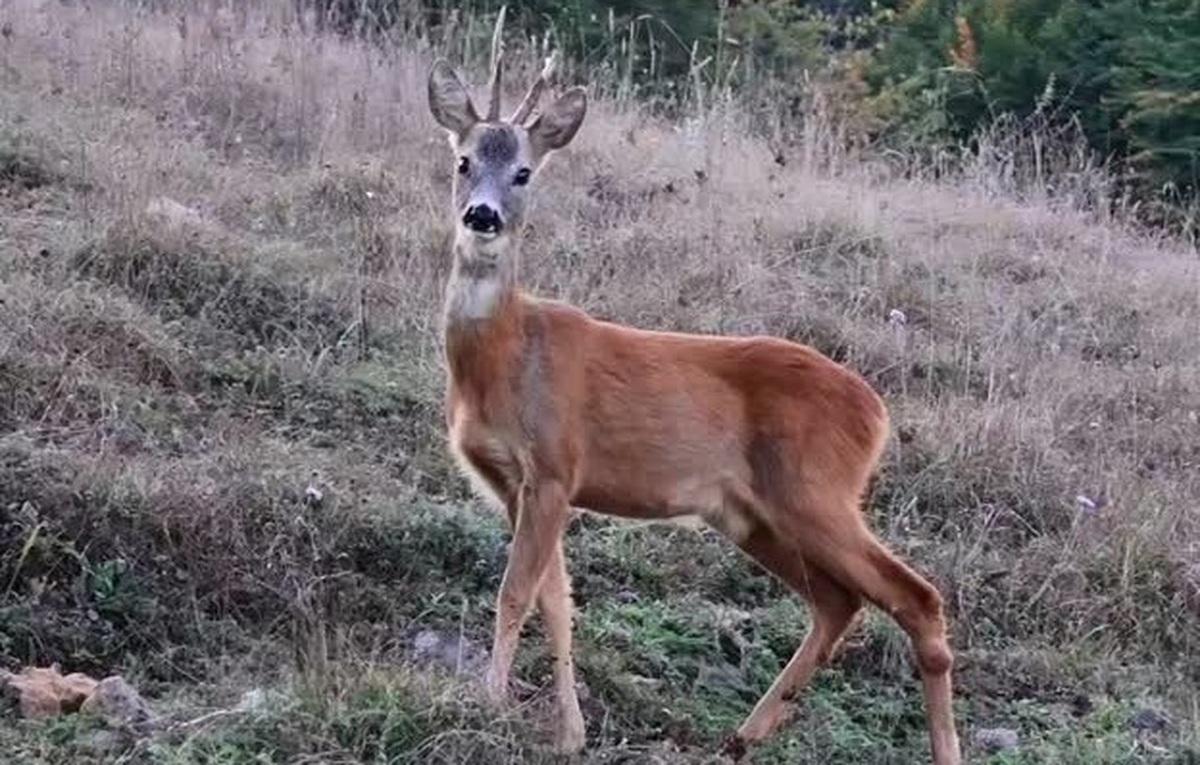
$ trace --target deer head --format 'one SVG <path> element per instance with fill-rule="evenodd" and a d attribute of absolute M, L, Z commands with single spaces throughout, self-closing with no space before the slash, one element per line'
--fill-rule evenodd
<path fill-rule="evenodd" d="M 534 114 L 538 100 L 554 75 L 558 54 L 549 56 L 542 71 L 514 113 L 508 119 L 500 119 L 501 81 L 503 62 L 502 29 L 505 9 L 500 9 L 492 42 L 490 98 L 485 118 L 480 117 L 463 82 L 445 60 L 436 61 L 430 72 L 428 82 L 429 109 L 437 122 L 448 132 L 456 163 L 453 197 L 457 217 L 458 241 L 476 251 L 495 251 L 494 244 L 506 242 L 522 228 L 527 196 L 532 181 L 549 154 L 572 141 L 585 116 L 587 104 L 584 88 L 569 88 L 542 112 Z"/>

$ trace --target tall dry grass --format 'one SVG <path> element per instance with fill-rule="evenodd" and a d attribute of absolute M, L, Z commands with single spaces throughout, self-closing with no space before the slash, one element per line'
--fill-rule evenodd
<path fill-rule="evenodd" d="M 870 512 L 890 542 L 932 575 L 950 599 L 957 645 L 965 654 L 1016 645 L 1148 663 L 1198 676 L 1200 645 L 1200 263 L 1184 248 L 1078 204 L 1105 181 L 1099 171 L 1058 154 L 1072 182 L 1017 195 L 1011 182 L 1013 158 L 1032 135 L 1004 134 L 966 171 L 925 181 L 925 173 L 841 157 L 823 135 L 785 150 L 751 134 L 735 99 L 720 98 L 678 124 L 653 118 L 628 101 L 599 98 L 574 144 L 542 175 L 522 255 L 528 289 L 566 299 L 599 316 L 649 328 L 783 336 L 812 344 L 861 371 L 883 391 L 894 414 L 895 435 Z M 3 149 L 54 178 L 16 192 L 22 170 L 5 170 L 0 262 L 0 370 L 6 370 L 0 425 L 106 475 L 130 475 L 153 503 L 188 494 L 186 475 L 201 475 L 211 525 L 185 524 L 201 545 L 218 545 L 246 495 L 222 490 L 220 475 L 264 473 L 302 489 L 308 470 L 357 496 L 466 496 L 443 456 L 438 404 L 441 379 L 437 329 L 442 282 L 448 274 L 450 156 L 426 111 L 424 77 L 430 59 L 444 49 L 462 57 L 477 84 L 481 20 L 448 40 L 407 39 L 372 45 L 315 33 L 282 4 L 161 3 L 154 13 L 122 4 L 10 0 L 0 8 Z M 370 407 L 341 423 L 342 400 L 316 394 L 380 377 L 413 401 L 373 422 Z M 117 427 L 143 391 L 180 391 L 185 410 L 161 413 L 132 436 Z M 258 404 L 253 415 L 212 391 L 232 379 Z M 537 62 L 537 46 L 518 47 L 513 87 Z M 253 557 L 253 542 L 236 542 L 230 550 Z M 212 578 L 229 562 L 205 563 Z"/>

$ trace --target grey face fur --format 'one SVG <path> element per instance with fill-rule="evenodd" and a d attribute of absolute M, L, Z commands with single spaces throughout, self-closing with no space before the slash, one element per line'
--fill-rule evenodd
<path fill-rule="evenodd" d="M 460 242 L 478 245 L 519 233 L 524 221 L 527 195 L 533 178 L 549 153 L 568 144 L 578 130 L 586 113 L 586 95 L 582 88 L 573 88 L 566 91 L 543 112 L 524 124 L 501 120 L 487 121 L 480 119 L 464 85 L 446 62 L 438 61 L 430 72 L 428 86 L 430 111 L 449 135 L 455 165 L 454 200 Z"/>
<path fill-rule="evenodd" d="M 521 138 L 512 126 L 502 123 L 480 123 L 469 132 L 467 138 L 455 147 L 457 151 L 454 190 L 455 209 L 460 213 L 459 223 L 478 236 L 500 235 L 510 230 L 519 230 L 523 223 L 527 188 L 532 173 L 527 148 L 522 146 Z"/>

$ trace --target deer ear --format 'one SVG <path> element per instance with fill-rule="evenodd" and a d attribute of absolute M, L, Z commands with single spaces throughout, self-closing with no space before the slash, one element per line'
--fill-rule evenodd
<path fill-rule="evenodd" d="M 428 81 L 428 97 L 430 110 L 437 123 L 461 139 L 474 125 L 480 121 L 467 90 L 449 63 L 444 60 L 437 60 L 430 71 Z"/>
<path fill-rule="evenodd" d="M 566 91 L 529 125 L 528 132 L 531 146 L 536 156 L 540 157 L 551 151 L 563 148 L 573 139 L 584 119 L 587 108 L 586 91 L 581 87 L 575 87 Z"/>

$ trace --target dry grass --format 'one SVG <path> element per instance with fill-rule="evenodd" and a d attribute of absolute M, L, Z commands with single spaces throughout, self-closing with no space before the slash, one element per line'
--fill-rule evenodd
<path fill-rule="evenodd" d="M 94 663 L 150 661 L 146 652 L 191 643 L 189 657 L 151 672 L 173 680 L 200 674 L 206 657 L 245 649 L 212 637 L 224 619 L 279 635 L 329 621 L 361 649 L 363 623 L 402 631 L 431 617 L 451 624 L 459 607 L 439 603 L 411 566 L 399 597 L 434 601 L 385 607 L 396 570 L 379 561 L 425 548 L 440 536 L 385 542 L 409 502 L 466 498 L 442 448 L 437 316 L 447 266 L 449 155 L 426 112 L 423 77 L 432 51 L 419 39 L 378 47 L 302 33 L 284 9 L 233 12 L 220 2 L 154 15 L 121 7 L 10 0 L 0 10 L 8 34 L 0 42 L 0 376 L 2 583 L 32 637 L 0 642 L 4 662 L 71 657 L 83 646 L 104 646 Z M 1049 190 L 1020 199 L 1005 190 L 1003 161 L 932 183 L 863 164 L 819 174 L 804 157 L 829 154 L 825 147 L 797 146 L 781 166 L 769 145 L 749 136 L 735 104 L 721 104 L 681 125 L 661 123 L 628 104 L 599 100 L 574 145 L 546 171 L 524 251 L 528 287 L 633 325 L 704 332 L 776 334 L 812 343 L 862 371 L 887 394 L 897 432 L 871 509 L 881 530 L 949 594 L 966 695 L 979 711 L 993 702 L 989 670 L 1028 652 L 1050 651 L 1079 678 L 1117 664 L 1151 667 L 1140 692 L 1186 705 L 1196 700 L 1170 677 L 1200 678 L 1200 263 L 1184 247 L 1079 210 Z M 106 634 L 33 619 L 27 605 L 47 596 L 62 615 L 91 602 L 99 563 L 121 559 L 137 568 L 156 604 L 128 606 Z M 618 570 L 645 554 L 674 571 L 670 547 L 606 558 L 583 529 L 581 590 L 593 576 L 670 594 L 679 585 Z M 142 635 L 132 628 L 140 608 L 191 610 L 197 617 L 174 632 Z M 314 480 L 329 497 L 318 509 L 303 498 Z M 365 584 L 358 603 L 337 583 L 342 578 Z M 1104 180 L 1076 177 L 1070 194 Z M 487 594 L 494 561 L 477 584 Z"/>

